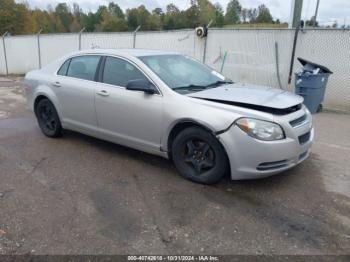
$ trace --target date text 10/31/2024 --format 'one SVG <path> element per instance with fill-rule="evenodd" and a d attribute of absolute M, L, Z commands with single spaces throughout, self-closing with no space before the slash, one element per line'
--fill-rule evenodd
<path fill-rule="evenodd" d="M 204 255 L 194 256 L 171 256 L 173 255 L 165 256 L 161 256 L 157 255 L 159 256 L 128 256 L 127 260 L 130 261 L 219 261 L 219 257 L 217 256 Z"/>

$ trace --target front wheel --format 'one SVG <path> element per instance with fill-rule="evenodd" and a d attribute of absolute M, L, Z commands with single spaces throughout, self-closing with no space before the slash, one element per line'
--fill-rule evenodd
<path fill-rule="evenodd" d="M 44 134 L 49 137 L 58 137 L 62 135 L 62 128 L 60 120 L 56 110 L 54 106 L 50 100 L 46 99 L 41 99 L 36 106 L 35 111 L 39 126 Z"/>
<path fill-rule="evenodd" d="M 229 169 L 228 159 L 224 149 L 218 140 L 211 134 L 202 128 L 196 127 L 192 127 L 184 130 L 177 135 L 172 145 L 172 156 L 174 164 L 182 176 L 194 182 L 205 184 L 212 184 L 217 182 L 222 179 Z"/>

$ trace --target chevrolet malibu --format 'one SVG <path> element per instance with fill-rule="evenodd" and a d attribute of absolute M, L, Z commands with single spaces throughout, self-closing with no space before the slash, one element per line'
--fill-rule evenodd
<path fill-rule="evenodd" d="M 43 133 L 49 137 L 60 137 L 64 129 L 75 131 L 163 157 L 171 159 L 178 171 L 183 177 L 199 183 L 210 184 L 217 182 L 228 173 L 233 180 L 267 177 L 293 167 L 308 157 L 314 134 L 311 114 L 303 104 L 303 98 L 287 91 L 266 87 L 235 83 L 209 67 L 187 56 L 172 52 L 135 49 L 94 49 L 72 53 L 40 69 L 27 73 L 25 78 L 27 99 L 30 107 L 34 112 Z"/>

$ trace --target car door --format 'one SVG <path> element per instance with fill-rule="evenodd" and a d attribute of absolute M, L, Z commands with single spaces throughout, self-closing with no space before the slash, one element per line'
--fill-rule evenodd
<path fill-rule="evenodd" d="M 148 79 L 142 71 L 134 64 L 122 58 L 112 57 L 106 57 L 101 67 L 100 79 L 101 83 L 100 87 L 96 90 L 95 99 L 96 112 L 98 121 L 99 130 L 110 139 L 118 143 L 148 152 L 159 152 L 160 148 L 161 126 L 163 110 L 162 109 L 162 97 L 160 93 L 152 94 L 147 94 L 143 92 L 127 90 L 126 85 L 130 80 L 143 79 Z"/>
<path fill-rule="evenodd" d="M 95 81 L 95 75 L 100 60 L 100 56 L 94 55 L 82 55 L 84 56 L 79 56 L 68 59 L 61 67 L 57 74 L 57 81 L 53 85 L 57 96 L 61 106 L 62 116 L 63 121 L 67 127 L 74 129 L 79 129 L 76 131 L 86 131 L 97 130 L 97 121 L 94 102 L 95 89 L 99 83 Z"/>

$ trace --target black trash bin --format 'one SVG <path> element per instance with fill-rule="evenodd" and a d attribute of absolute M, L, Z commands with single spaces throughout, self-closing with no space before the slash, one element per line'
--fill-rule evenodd
<path fill-rule="evenodd" d="M 303 96 L 305 105 L 311 113 L 315 113 L 322 110 L 322 103 L 324 99 L 325 91 L 328 80 L 329 75 L 334 73 L 326 67 L 306 60 L 301 58 L 297 58 L 299 62 L 303 65 L 302 71 L 295 73 L 295 93 L 299 95 Z"/>

